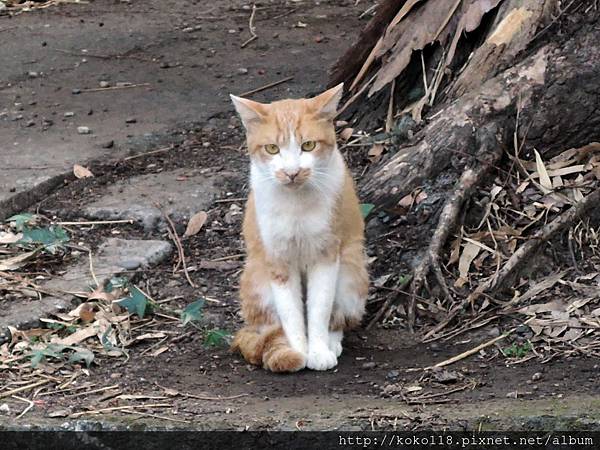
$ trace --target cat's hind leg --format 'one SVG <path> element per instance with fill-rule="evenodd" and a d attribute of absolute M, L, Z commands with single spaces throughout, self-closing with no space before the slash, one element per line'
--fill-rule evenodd
<path fill-rule="evenodd" d="M 344 330 L 356 328 L 360 323 L 364 314 L 366 300 L 368 292 L 368 276 L 362 244 L 357 244 L 348 247 L 342 251 L 340 260 L 341 262 L 338 275 L 335 298 L 331 317 L 329 341 L 330 350 L 334 351 L 338 357 L 342 351 L 342 342 Z"/>

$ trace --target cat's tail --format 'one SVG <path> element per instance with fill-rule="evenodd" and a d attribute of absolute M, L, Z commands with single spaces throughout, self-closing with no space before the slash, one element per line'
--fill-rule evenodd
<path fill-rule="evenodd" d="M 240 352 L 246 361 L 254 365 L 263 366 L 264 368 L 273 372 L 295 372 L 304 368 L 306 364 L 306 359 L 304 355 L 291 348 L 283 330 L 279 324 L 266 327 L 246 326 L 237 332 L 232 344 L 232 350 Z"/>

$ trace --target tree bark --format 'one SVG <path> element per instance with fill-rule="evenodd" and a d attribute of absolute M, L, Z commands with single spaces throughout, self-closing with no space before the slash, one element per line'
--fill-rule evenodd
<path fill-rule="evenodd" d="M 600 66 L 597 62 L 600 58 L 600 32 L 596 26 L 578 31 L 572 38 L 561 44 L 553 43 L 542 46 L 518 64 L 505 70 L 476 89 L 470 89 L 451 103 L 440 105 L 434 114 L 434 118 L 405 145 L 369 173 L 368 180 L 362 187 L 362 197 L 378 205 L 390 207 L 417 187 L 427 184 L 441 185 L 436 188 L 446 190 L 468 165 L 484 160 L 486 155 L 479 154 L 476 144 L 476 131 L 491 123 L 495 124 L 499 143 L 512 153 L 513 133 L 516 127 L 519 140 L 524 142 L 522 157 L 535 148 L 543 155 L 551 156 L 570 147 L 577 147 L 600 139 Z M 437 180 L 444 173 L 444 180 Z"/>

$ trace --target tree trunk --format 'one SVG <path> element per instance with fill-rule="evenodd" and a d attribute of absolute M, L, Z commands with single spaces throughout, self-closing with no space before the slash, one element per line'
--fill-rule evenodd
<path fill-rule="evenodd" d="M 542 162 L 570 148 L 578 148 L 600 140 L 600 28 L 598 24 L 599 9 L 593 1 L 574 0 L 561 10 L 558 0 L 407 0 L 382 2 L 382 16 L 373 20 L 372 28 L 382 28 L 382 23 L 387 22 L 384 33 L 364 33 L 354 49 L 336 64 L 331 82 L 345 81 L 350 93 L 342 111 L 355 128 L 373 129 L 384 124 L 383 141 L 388 152 L 366 172 L 360 185 L 362 201 L 375 204 L 378 214 L 367 224 L 372 238 L 383 233 L 392 234 L 378 219 L 387 217 L 402 244 L 400 258 L 394 260 L 399 272 L 413 271 L 413 278 L 408 312 L 409 326 L 414 322 L 415 304 L 431 273 L 440 288 L 435 295 L 444 298 L 445 319 L 437 317 L 443 327 L 468 303 L 454 299 L 459 293 L 447 288 L 439 261 L 446 241 L 458 224 L 465 222 L 469 198 L 477 187 L 490 187 L 493 180 L 503 179 L 505 189 L 516 161 L 534 160 L 534 149 Z M 466 298 L 471 305 L 486 289 L 499 288 L 506 281 L 490 278 Z M 580 217 L 583 210 L 574 207 L 554 219 L 561 223 Z M 513 260 L 497 273 L 511 275 L 521 262 Z M 585 188 L 589 200 L 597 198 L 600 187 L 592 183 Z M 375 251 L 390 265 L 388 250 L 376 247 Z M 509 189 L 516 209 L 521 207 L 513 186 Z M 534 243 L 524 252 L 530 257 L 539 244 Z M 430 312 L 439 308 L 426 301 Z M 600 150 L 600 144 L 592 144 L 591 151 Z M 360 64 L 351 57 L 361 55 Z M 587 201 L 585 211 L 593 210 Z"/>

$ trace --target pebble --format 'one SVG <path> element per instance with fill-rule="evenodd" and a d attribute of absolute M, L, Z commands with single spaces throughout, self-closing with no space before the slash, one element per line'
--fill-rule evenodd
<path fill-rule="evenodd" d="M 81 93 L 81 89 L 75 88 L 76 89 L 72 89 L 72 93 L 73 95 L 77 95 Z"/>
<path fill-rule="evenodd" d="M 84 135 L 85 134 L 90 134 L 91 132 L 91 131 L 88 127 L 84 126 L 80 126 L 76 128 L 78 129 L 77 130 L 78 134 Z"/>
<path fill-rule="evenodd" d="M 106 81 L 99 81 L 101 82 L 99 84 L 101 88 L 106 88 L 110 86 L 110 83 Z"/>
<path fill-rule="evenodd" d="M 396 380 L 398 379 L 400 375 L 399 371 L 395 370 L 390 370 L 386 375 L 386 379 L 391 380 Z"/>
<path fill-rule="evenodd" d="M 64 115 L 64 117 L 72 117 L 76 114 L 74 112 L 68 111 L 70 112 L 65 112 Z"/>
<path fill-rule="evenodd" d="M 241 75 L 245 75 L 249 72 L 247 68 L 238 68 L 237 71 L 237 73 Z"/>
<path fill-rule="evenodd" d="M 170 66 L 171 65 L 167 62 L 161 62 L 159 67 L 162 68 L 169 68 Z"/>
<path fill-rule="evenodd" d="M 31 72 L 28 72 L 28 76 L 31 78 L 37 78 L 39 76 L 38 72 L 33 71 L 29 71 Z"/>
<path fill-rule="evenodd" d="M 377 364 L 376 362 L 367 362 L 363 364 L 362 365 L 362 369 L 372 369 L 376 368 Z"/>
<path fill-rule="evenodd" d="M 542 373 L 538 372 L 537 372 L 533 374 L 531 378 L 532 381 L 537 381 L 541 380 L 542 376 Z"/>
<path fill-rule="evenodd" d="M 138 122 L 136 118 L 127 118 L 125 121 L 126 123 L 131 124 Z"/>
<path fill-rule="evenodd" d="M 5 414 L 10 412 L 10 408 L 8 404 L 4 403 L 1 405 L 0 406 L 0 413 Z M 1 6 L 1 2 L 0 4 Z"/>
<path fill-rule="evenodd" d="M 111 148 L 114 146 L 114 140 L 110 140 L 101 144 L 101 147 L 106 149 Z"/>

